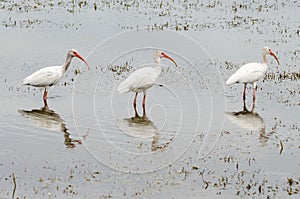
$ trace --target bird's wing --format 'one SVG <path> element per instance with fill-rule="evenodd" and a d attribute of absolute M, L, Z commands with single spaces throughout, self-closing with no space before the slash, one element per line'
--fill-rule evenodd
<path fill-rule="evenodd" d="M 226 82 L 227 85 L 231 85 L 231 84 L 240 82 L 241 83 L 252 83 L 259 80 L 261 78 L 262 78 L 265 72 L 265 69 L 261 63 L 251 63 L 244 65 L 237 70 Z"/>
<path fill-rule="evenodd" d="M 155 82 L 157 78 L 160 75 L 151 67 L 145 67 L 135 71 L 130 75 L 118 86 L 117 91 L 121 93 L 132 91 L 137 92 L 150 88 Z"/>
<path fill-rule="evenodd" d="M 25 78 L 22 82 L 23 85 L 30 85 L 38 87 L 51 86 L 57 84 L 62 76 L 63 73 L 62 72 L 60 68 L 61 67 L 45 67 L 47 68 L 43 68 L 37 71 Z"/>

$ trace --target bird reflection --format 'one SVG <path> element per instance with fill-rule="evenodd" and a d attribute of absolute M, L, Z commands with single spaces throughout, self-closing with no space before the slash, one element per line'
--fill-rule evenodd
<path fill-rule="evenodd" d="M 135 107 L 135 113 L 134 117 L 128 118 L 126 118 L 118 122 L 120 128 L 128 135 L 137 138 L 143 139 L 143 141 L 147 141 L 149 138 L 152 139 L 151 144 L 151 151 L 163 150 L 164 149 L 171 143 L 173 139 L 171 139 L 167 142 L 163 144 L 159 144 L 159 136 L 157 127 L 154 124 L 151 120 L 147 117 L 145 109 L 143 107 L 143 112 L 142 116 L 140 116 Z"/>
<path fill-rule="evenodd" d="M 44 105 L 45 106 L 40 109 L 24 110 L 18 110 L 19 113 L 25 117 L 31 119 L 36 126 L 50 130 L 59 131 L 63 132 L 64 136 L 64 144 L 65 144 L 67 148 L 73 148 L 76 146 L 75 143 L 81 144 L 81 140 L 77 140 L 70 138 L 70 133 L 69 133 L 65 123 L 55 111 L 50 109 L 49 108 L 46 100 L 44 100 Z"/>
<path fill-rule="evenodd" d="M 259 133 L 259 142 L 263 145 L 261 146 L 265 146 L 267 141 L 268 141 L 270 135 L 267 135 L 266 132 L 266 126 L 264 121 L 262 117 L 257 113 L 253 111 L 253 108 L 250 112 L 244 105 L 244 109 L 242 111 L 234 112 L 227 112 L 226 115 L 229 120 L 240 127 L 249 131 L 258 131 Z"/>

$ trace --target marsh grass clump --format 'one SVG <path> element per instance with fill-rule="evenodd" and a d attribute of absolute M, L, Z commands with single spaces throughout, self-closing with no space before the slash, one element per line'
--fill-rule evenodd
<path fill-rule="evenodd" d="M 299 194 L 299 188 L 300 190 L 299 183 L 299 179 L 298 181 L 293 179 L 294 178 L 287 178 L 287 182 L 288 186 L 287 186 L 286 190 L 289 196 L 290 195 L 294 195 Z"/>
<path fill-rule="evenodd" d="M 107 67 L 109 71 L 113 72 L 114 74 L 115 75 L 120 76 L 124 76 L 129 73 L 132 69 L 133 68 L 130 64 L 129 62 L 126 62 L 122 65 L 110 65 Z"/>
<path fill-rule="evenodd" d="M 290 80 L 288 81 L 296 81 L 300 80 L 300 71 L 295 71 L 291 72 L 283 71 L 284 72 L 277 73 L 277 74 L 273 72 L 270 72 L 265 75 L 264 80 L 265 81 L 278 81 L 278 82 Z"/>

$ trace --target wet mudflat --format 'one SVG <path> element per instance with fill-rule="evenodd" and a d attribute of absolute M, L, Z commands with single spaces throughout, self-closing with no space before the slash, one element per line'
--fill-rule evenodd
<path fill-rule="evenodd" d="M 0 1 L 1 26 L 0 71 L 0 99 L 1 103 L 0 126 L 0 198 L 184 198 L 238 198 L 251 197 L 276 198 L 299 197 L 300 181 L 299 89 L 299 52 L 299 12 L 298 3 L 288 1 L 239 3 L 232 1 L 225 2 L 217 1 L 202 3 L 195 1 L 134 1 L 122 2 L 96 1 L 92 3 L 85 1 Z M 153 63 L 152 55 L 155 48 L 163 49 L 179 63 L 177 68 L 170 62 L 162 60 L 162 73 L 157 83 L 149 92 L 146 108 L 147 112 L 143 117 L 141 106 L 142 94 L 138 99 L 139 117 L 135 117 L 132 105 L 133 94 L 117 94 L 116 87 L 125 77 L 138 67 Z M 255 112 L 251 113 L 243 112 L 242 85 L 225 86 L 225 81 L 237 68 L 245 63 L 262 61 L 261 50 L 266 45 L 270 46 L 281 62 L 280 67 L 270 56 L 267 74 L 258 84 Z M 23 78 L 42 67 L 63 64 L 67 51 L 75 47 L 87 60 L 91 67 L 90 71 L 78 60 L 74 59 L 61 82 L 49 91 L 48 106 L 44 106 L 42 98 L 43 90 L 19 85 Z M 248 88 L 247 108 L 251 108 L 252 88 Z"/>

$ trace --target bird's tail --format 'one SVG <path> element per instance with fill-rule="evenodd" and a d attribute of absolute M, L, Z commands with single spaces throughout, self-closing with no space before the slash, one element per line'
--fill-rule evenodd
<path fill-rule="evenodd" d="M 127 82 L 123 82 L 117 87 L 117 91 L 120 93 L 125 93 L 129 91 L 128 87 L 126 83 Z"/>
<path fill-rule="evenodd" d="M 233 75 L 230 77 L 229 78 L 226 82 L 226 85 L 231 85 L 237 82 L 237 79 L 235 75 Z"/>
<path fill-rule="evenodd" d="M 28 78 L 23 79 L 20 83 L 22 87 L 23 84 L 24 85 L 28 85 L 29 81 L 28 82 Z"/>
<path fill-rule="evenodd" d="M 21 82 L 17 83 L 16 88 L 18 90 L 24 85 L 25 85 L 22 80 Z"/>

